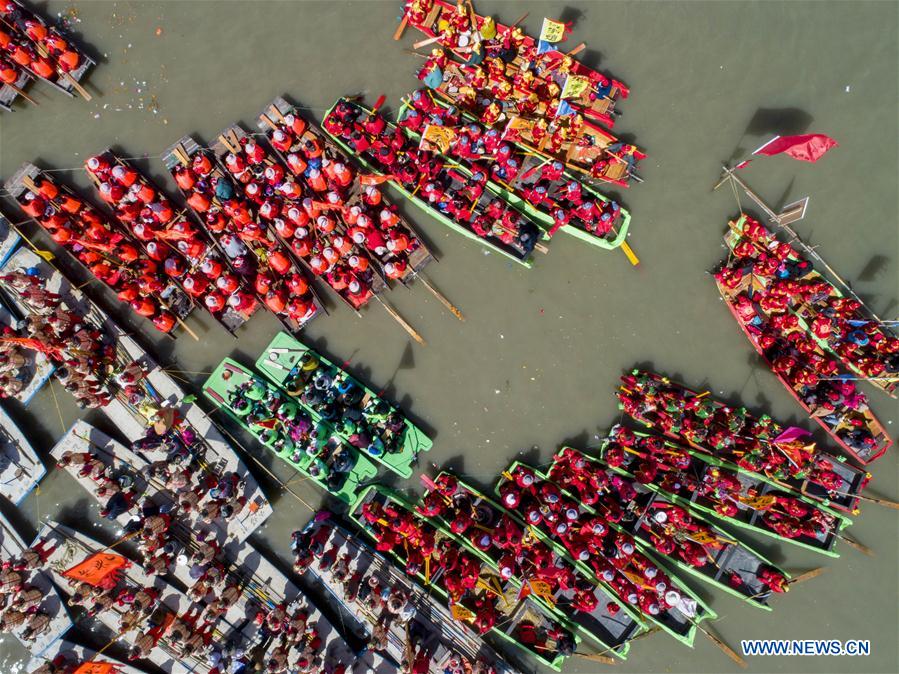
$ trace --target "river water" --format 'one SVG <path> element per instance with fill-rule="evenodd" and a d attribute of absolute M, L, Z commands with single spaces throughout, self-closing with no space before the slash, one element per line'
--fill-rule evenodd
<path fill-rule="evenodd" d="M 723 257 L 721 233 L 739 208 L 730 188 L 712 192 L 723 162 L 742 158 L 775 133 L 827 132 L 841 144 L 815 166 L 780 157 L 756 160 L 743 176 L 775 207 L 810 194 L 809 216 L 795 227 L 885 320 L 899 316 L 897 201 L 897 3 L 595 2 L 492 2 L 475 7 L 508 23 L 528 11 L 524 26 L 535 35 L 544 16 L 576 21 L 570 44 L 586 41 L 585 62 L 614 74 L 633 88 L 615 128 L 649 152 L 640 170 L 645 182 L 617 195 L 633 214 L 630 242 L 642 263 L 633 269 L 621 252 L 604 252 L 561 234 L 528 271 L 445 229 L 413 207 L 405 209 L 440 258 L 426 274 L 466 315 L 466 323 L 453 319 L 421 285 L 392 291 L 387 298 L 428 342 L 414 345 L 380 306 L 370 307 L 360 319 L 336 303 L 305 332 L 308 341 L 402 404 L 436 439 L 425 461 L 451 467 L 486 487 L 518 455 L 544 463 L 562 442 L 589 448 L 620 418 L 612 393 L 619 374 L 637 364 L 649 364 L 676 378 L 790 422 L 808 425 L 795 401 L 759 361 L 720 300 L 708 271 Z M 370 102 L 383 92 L 395 111 L 400 96 L 413 88 L 417 59 L 402 51 L 421 36 L 409 30 L 401 43 L 391 41 L 400 8 L 389 2 L 40 2 L 46 14 L 66 13 L 101 65 L 88 78 L 94 101 L 69 100 L 44 86 L 31 87 L 40 104 L 0 117 L 0 173 L 5 179 L 26 159 L 53 168 L 78 167 L 87 156 L 111 144 L 161 180 L 165 172 L 157 155 L 186 133 L 207 141 L 236 119 L 252 126 L 259 111 L 276 95 L 287 94 L 317 118 L 339 95 L 364 92 Z M 867 658 L 757 657 L 749 662 L 751 672 L 897 672 L 897 513 L 867 504 L 849 533 L 875 550 L 873 559 L 842 545 L 842 558 L 831 559 L 765 540 L 753 541 L 786 569 L 801 571 L 824 565 L 828 572 L 774 600 L 774 613 L 762 613 L 728 596 L 699 587 L 722 618 L 713 628 L 733 647 L 746 638 L 871 639 L 872 653 Z M 250 363 L 278 330 L 274 319 L 260 314 L 233 339 L 205 318 L 190 319 L 201 340 L 154 343 L 154 354 L 196 385 L 227 354 Z M 741 670 L 703 636 L 692 651 L 660 633 L 636 643 L 619 672 L 724 672 Z M 66 475 L 52 473 L 14 516 L 28 534 L 47 516 L 84 526 L 83 517 L 96 518 L 96 508 Z M 12 411 L 45 452 L 79 413 L 58 387 L 58 409 L 51 389 L 44 389 L 27 409 Z M 284 556 L 290 532 L 308 520 L 309 509 L 271 488 L 276 512 L 255 539 Z M 898 498 L 896 450 L 874 464 L 870 494 Z M 893 435 L 899 430 L 899 408 L 881 392 L 867 388 L 873 407 Z M 0 670 L 14 672 L 24 653 L 8 636 L 0 642 Z M 322 493 L 296 482 L 292 488 L 314 506 Z M 574 657 L 565 671 L 595 672 L 600 666 Z M 287 466 L 268 463 L 282 479 L 291 478 Z M 62 176 L 87 188 L 80 170 Z"/>

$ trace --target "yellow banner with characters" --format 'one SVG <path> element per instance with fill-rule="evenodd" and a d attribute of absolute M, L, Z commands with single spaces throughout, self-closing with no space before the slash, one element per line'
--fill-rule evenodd
<path fill-rule="evenodd" d="M 544 18 L 539 39 L 546 42 L 553 43 L 558 43 L 564 39 L 566 27 L 564 23 L 552 20 L 548 18 Z"/>
<path fill-rule="evenodd" d="M 438 125 L 427 125 L 423 131 L 420 146 L 423 149 L 428 149 L 426 144 L 430 144 L 437 147 L 441 153 L 447 153 L 456 137 L 455 131 L 451 128 Z"/>
<path fill-rule="evenodd" d="M 589 90 L 591 83 L 588 78 L 576 75 L 569 74 L 566 79 L 561 95 L 561 99 L 579 99 L 585 92 Z"/>

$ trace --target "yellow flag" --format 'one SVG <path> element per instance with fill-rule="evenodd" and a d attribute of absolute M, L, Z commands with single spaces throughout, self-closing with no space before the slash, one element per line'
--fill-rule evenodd
<path fill-rule="evenodd" d="M 712 545 L 719 543 L 719 539 L 708 531 L 697 530 L 699 531 L 690 532 L 689 539 L 701 545 Z"/>
<path fill-rule="evenodd" d="M 580 98 L 582 94 L 590 88 L 591 83 L 589 79 L 585 77 L 569 74 L 566 79 L 561 95 L 561 99 L 575 99 Z"/>
<path fill-rule="evenodd" d="M 531 580 L 529 583 L 534 594 L 542 598 L 552 606 L 555 606 L 555 601 L 552 595 L 552 591 L 551 587 L 547 582 L 539 580 Z"/>
<path fill-rule="evenodd" d="M 451 612 L 453 617 L 457 620 L 465 622 L 471 622 L 475 617 L 474 613 L 465 607 L 458 603 L 451 604 Z"/>
<path fill-rule="evenodd" d="M 773 506 L 776 502 L 776 497 L 772 495 L 761 495 L 763 496 L 751 497 L 738 497 L 741 502 L 754 509 L 759 510 L 764 510 Z"/>
<path fill-rule="evenodd" d="M 441 153 L 447 153 L 453 141 L 455 140 L 456 134 L 454 130 L 445 126 L 435 125 L 427 125 L 423 131 L 420 146 L 423 149 L 427 149 L 426 144 L 431 144 L 437 147 Z"/>
<path fill-rule="evenodd" d="M 546 42 L 555 43 L 562 41 L 565 35 L 565 24 L 563 23 L 546 18 L 544 18 L 539 39 Z"/>

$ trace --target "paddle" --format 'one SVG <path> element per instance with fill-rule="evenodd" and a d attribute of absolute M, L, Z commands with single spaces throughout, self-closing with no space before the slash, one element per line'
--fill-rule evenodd
<path fill-rule="evenodd" d="M 442 35 L 436 35 L 436 36 L 429 38 L 413 43 L 413 48 L 416 49 L 438 42 L 442 39 Z"/>
<path fill-rule="evenodd" d="M 426 343 L 422 336 L 388 303 L 377 294 L 373 294 L 373 296 L 384 308 L 390 316 L 400 324 L 403 328 L 415 341 L 421 345 L 426 345 Z"/>
<path fill-rule="evenodd" d="M 719 637 L 710 631 L 704 628 L 697 622 L 691 621 L 694 626 L 714 643 L 721 650 L 730 658 L 742 668 L 746 668 L 748 663 L 741 657 Z"/>
<path fill-rule="evenodd" d="M 417 278 L 438 300 L 442 304 L 459 320 L 464 322 L 465 318 L 461 311 L 456 307 L 436 288 L 432 284 L 421 272 L 413 272 L 413 278 Z"/>
<path fill-rule="evenodd" d="M 407 14 L 404 14 L 401 20 L 399 25 L 393 35 L 393 40 L 397 41 L 400 40 L 407 26 L 409 20 Z"/>
<path fill-rule="evenodd" d="M 8 223 L 12 228 L 29 246 L 37 255 L 45 260 L 45 261 L 50 262 L 55 259 L 55 255 L 51 252 L 47 250 L 37 248 L 37 247 L 14 223 L 10 222 Z"/>
<path fill-rule="evenodd" d="M 18 95 L 23 97 L 26 100 L 36 106 L 39 106 L 38 102 L 33 99 L 26 94 L 22 89 L 12 84 L 5 84 L 10 88 Z"/>

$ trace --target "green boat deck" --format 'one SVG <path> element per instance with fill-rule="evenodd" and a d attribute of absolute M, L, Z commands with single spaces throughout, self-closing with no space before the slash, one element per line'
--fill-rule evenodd
<path fill-rule="evenodd" d="M 409 479 L 413 473 L 412 465 L 420 452 L 429 451 L 433 443 L 423 432 L 404 416 L 404 431 L 398 440 L 386 436 L 388 430 L 378 426 L 376 415 L 364 411 L 379 402 L 387 405 L 391 411 L 398 411 L 396 407 L 383 399 L 373 390 L 350 375 L 340 367 L 285 332 L 280 332 L 264 350 L 256 362 L 256 368 L 275 384 L 288 390 L 288 394 L 318 422 L 322 416 L 311 406 L 304 404 L 292 390 L 290 384 L 301 371 L 303 357 L 308 354 L 324 366 L 331 369 L 334 376 L 334 383 L 347 380 L 365 392 L 362 400 L 355 407 L 363 412 L 363 419 L 369 424 L 366 430 L 379 437 L 385 445 L 393 443 L 395 451 L 386 451 L 382 454 L 368 456 L 401 476 Z M 351 435 L 343 431 L 342 424 L 337 424 L 335 435 L 348 443 Z"/>
<path fill-rule="evenodd" d="M 292 456 L 289 451 L 280 450 L 274 446 L 274 442 L 266 437 L 267 427 L 247 422 L 246 418 L 233 408 L 230 403 L 231 393 L 241 385 L 249 383 L 258 383 L 279 396 L 285 396 L 281 391 L 232 359 L 226 358 L 217 367 L 203 385 L 203 394 L 221 408 L 242 427 L 252 434 L 255 438 L 302 474 L 306 476 L 344 503 L 351 505 L 358 499 L 362 484 L 375 478 L 378 473 L 377 467 L 354 449 L 344 444 L 342 450 L 351 452 L 353 459 L 352 465 L 338 488 L 331 487 L 323 477 L 311 475 L 309 471 L 314 459 L 304 452 L 299 452 Z M 324 432 L 332 433 L 333 429 L 326 424 L 320 426 Z"/>

